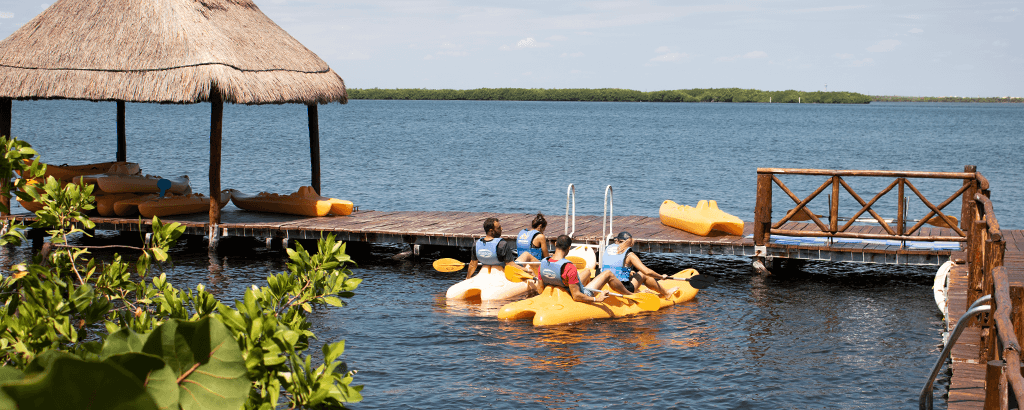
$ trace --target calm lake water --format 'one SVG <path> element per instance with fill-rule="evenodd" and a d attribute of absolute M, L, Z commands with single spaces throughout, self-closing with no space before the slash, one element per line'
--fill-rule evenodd
<path fill-rule="evenodd" d="M 766 277 L 753 274 L 745 258 L 642 254 L 649 266 L 665 274 L 691 267 L 720 279 L 690 303 L 634 317 L 546 328 L 495 319 L 500 303 L 469 304 L 446 301 L 443 293 L 465 273 L 438 273 L 429 264 L 440 256 L 468 259 L 468 251 L 435 252 L 413 261 L 394 261 L 389 257 L 405 248 L 387 244 L 363 247 L 353 254 L 360 266 L 352 271 L 364 281 L 347 307 L 319 312 L 312 318 L 322 342 L 347 340 L 346 361 L 360 371 L 355 382 L 365 385 L 365 400 L 355 409 L 415 408 L 912 408 L 941 346 L 942 318 L 932 298 L 933 267 L 811 263 Z M 691 205 L 702 199 L 716 199 L 722 209 L 749 221 L 753 216 L 757 167 L 958 171 L 972 163 L 990 180 L 993 200 L 1003 228 L 1024 229 L 1022 172 L 1024 109 L 1021 105 L 892 103 L 863 105 L 579 103 L 430 101 L 356 101 L 320 107 L 323 194 L 353 200 L 361 209 L 482 211 L 563 214 L 567 184 L 576 184 L 578 214 L 601 214 L 605 186 L 615 188 L 615 214 L 655 216 L 663 199 Z M 250 191 L 291 192 L 310 181 L 305 106 L 225 106 L 222 187 Z M 128 157 L 152 175 L 190 175 L 195 191 L 207 192 L 209 105 L 128 104 Z M 32 143 L 46 162 L 75 164 L 113 160 L 116 149 L 115 104 L 71 101 L 14 102 L 13 135 Z M 188 287 L 202 282 L 225 299 L 234 299 L 249 285 L 262 283 L 266 273 L 285 270 L 285 256 L 241 240 L 227 244 L 212 263 L 200 242 L 174 248 L 175 267 L 167 273 Z M 934 204 L 955 192 L 957 182 L 912 180 Z M 783 180 L 802 196 L 825 181 L 820 177 L 788 177 Z M 849 178 L 862 197 L 869 197 L 892 181 Z M 776 189 L 775 211 L 782 212 L 794 204 Z M 947 377 L 936 386 L 936 407 L 943 408 Z M 923 216 L 925 207 L 911 197 L 910 217 Z M 843 193 L 841 215 L 859 210 Z M 9 261 L 24 258 L 28 248 L 4 252 Z M 883 216 L 895 215 L 895 198 L 886 205 Z M 959 217 L 959 201 L 946 209 Z M 112 233 L 100 233 L 104 240 L 121 240 Z M 815 211 L 824 212 L 824 194 Z M 506 222 L 506 232 L 521 229 Z"/>

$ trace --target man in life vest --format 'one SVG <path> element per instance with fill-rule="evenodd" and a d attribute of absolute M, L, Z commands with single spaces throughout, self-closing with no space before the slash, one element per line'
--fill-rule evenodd
<path fill-rule="evenodd" d="M 603 273 L 594 278 L 585 286 L 580 280 L 580 274 L 577 269 L 566 257 L 572 244 L 572 239 L 567 235 L 562 235 L 556 238 L 555 252 L 553 256 L 540 261 L 539 275 L 527 281 L 531 289 L 538 293 L 542 292 L 545 286 L 557 286 L 569 291 L 574 301 L 583 302 L 600 302 L 606 299 L 608 292 L 598 290 L 607 283 L 614 291 L 627 295 L 632 295 L 611 273 Z M 524 261 L 531 262 L 535 260 L 530 253 L 519 257 L 518 261 Z M 582 274 L 589 276 L 591 270 L 585 269 Z"/>
<path fill-rule="evenodd" d="M 531 223 L 532 230 L 523 229 L 518 233 L 516 244 L 518 253 L 520 256 L 528 253 L 533 255 L 538 260 L 549 257 L 549 253 L 544 233 L 547 223 L 542 213 L 538 213 Z"/>
<path fill-rule="evenodd" d="M 654 290 L 663 297 L 667 297 L 676 292 L 677 287 L 666 291 L 658 281 L 667 277 L 657 273 L 644 265 L 636 254 L 631 249 L 634 240 L 629 232 L 623 231 L 618 234 L 613 243 L 608 245 L 602 252 L 602 273 L 611 273 L 627 288 L 631 291 L 636 291 L 641 284 L 646 285 L 648 289 Z"/>
<path fill-rule="evenodd" d="M 486 236 L 476 241 L 469 265 L 466 279 L 471 278 L 476 271 L 478 265 L 482 265 L 481 271 L 489 268 L 503 271 L 505 265 L 513 262 L 516 258 L 515 244 L 501 238 L 502 230 L 500 223 L 497 218 L 487 218 L 484 222 L 483 226 Z"/>

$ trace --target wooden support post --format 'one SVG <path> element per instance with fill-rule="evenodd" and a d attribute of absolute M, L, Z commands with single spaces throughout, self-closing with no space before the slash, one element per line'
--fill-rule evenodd
<path fill-rule="evenodd" d="M 968 221 L 974 217 L 974 213 L 969 212 L 974 210 L 976 206 L 974 199 L 974 195 L 977 190 L 978 184 L 976 179 L 965 180 L 963 184 L 969 186 L 962 195 L 962 200 L 961 217 L 960 221 L 961 225 L 961 230 L 966 231 L 970 229 L 971 225 Z M 976 166 L 972 165 L 966 165 L 963 172 L 970 173 L 976 173 Z"/>
<path fill-rule="evenodd" d="M 998 410 L 1006 407 L 1001 405 L 1007 398 L 1006 380 L 1003 371 L 1005 365 L 1002 360 L 991 360 L 987 362 L 985 381 L 985 395 L 984 410 Z"/>
<path fill-rule="evenodd" d="M 770 240 L 770 233 L 772 222 L 772 174 L 757 174 L 757 191 L 755 211 L 754 234 L 753 239 L 756 246 L 767 246 Z"/>
<path fill-rule="evenodd" d="M 983 221 L 977 221 L 973 218 L 977 216 L 972 216 L 972 222 L 968 233 L 969 237 L 969 247 L 967 253 L 969 262 L 967 299 L 965 309 L 969 307 L 976 299 L 982 295 L 982 285 L 984 272 L 984 246 L 987 239 L 987 224 Z"/>
<path fill-rule="evenodd" d="M 1017 342 L 1024 340 L 1024 320 L 1020 320 L 1024 317 L 1024 288 L 1021 284 L 1010 281 L 1010 294 L 1012 310 L 1011 311 L 1011 319 L 1014 329 L 1013 329 Z"/>
<path fill-rule="evenodd" d="M 310 139 L 311 173 L 311 185 L 318 194 L 321 194 L 321 177 L 320 156 L 318 114 L 318 108 L 316 104 L 307 104 L 309 133 Z"/>
<path fill-rule="evenodd" d="M 906 182 L 905 178 L 898 178 L 899 183 L 898 186 L 898 207 L 896 225 L 897 235 L 902 236 L 905 232 L 905 225 L 904 216 L 906 212 L 905 205 L 905 188 Z"/>
<path fill-rule="evenodd" d="M 12 98 L 0 98 L 0 136 L 11 137 L 12 111 Z M 10 208 L 10 198 L 4 196 L 0 196 L 0 202 L 7 211 L 0 213 L 0 215 L 8 215 Z M 7 192 L 10 185 L 10 181 L 4 180 L 0 182 L 0 190 Z"/>
<path fill-rule="evenodd" d="M 223 99 L 218 90 L 213 86 L 210 93 L 211 111 L 210 146 L 210 165 L 209 172 L 210 194 L 209 222 L 210 226 L 208 234 L 209 238 L 208 246 L 216 249 L 218 232 L 217 226 L 220 222 L 220 207 L 218 202 L 221 189 L 221 160 L 223 105 Z"/>
<path fill-rule="evenodd" d="M 127 161 L 126 146 L 126 136 L 125 103 L 124 101 L 117 101 L 117 148 L 116 161 Z"/>
<path fill-rule="evenodd" d="M 831 177 L 832 191 L 829 197 L 830 201 L 830 229 L 835 233 L 839 230 L 838 220 L 840 212 L 839 209 L 839 200 L 840 186 L 845 183 L 840 176 L 836 175 Z"/>

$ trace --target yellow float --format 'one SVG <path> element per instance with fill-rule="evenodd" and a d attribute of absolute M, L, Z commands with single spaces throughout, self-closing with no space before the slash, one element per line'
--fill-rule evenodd
<path fill-rule="evenodd" d="M 660 221 L 665 225 L 686 231 L 690 233 L 706 237 L 712 230 L 716 230 L 734 235 L 743 235 L 744 222 L 740 219 L 719 209 L 715 200 L 700 200 L 695 208 L 685 205 L 680 205 L 670 200 L 665 200 L 659 210 Z"/>
<path fill-rule="evenodd" d="M 235 190 L 231 190 L 231 202 L 239 208 L 250 211 L 280 213 L 316 217 L 323 217 L 329 213 L 342 216 L 352 214 L 354 204 L 350 201 L 320 196 L 311 186 L 304 186 L 299 188 L 297 192 L 285 195 L 263 192 L 256 195 L 247 195 Z"/>
<path fill-rule="evenodd" d="M 527 299 L 507 304 L 501 308 L 498 314 L 498 319 L 513 320 L 532 319 L 534 326 L 548 326 L 565 324 L 589 320 L 630 316 L 644 311 L 637 301 L 611 296 L 599 303 L 579 302 L 573 300 L 571 294 L 561 287 L 547 286 L 541 294 Z M 687 279 L 700 275 L 693 269 L 688 269 L 659 282 L 665 289 L 678 288 L 667 298 L 658 298 L 662 308 L 694 299 L 698 291 Z M 607 285 L 602 289 L 612 291 Z M 646 290 L 646 286 L 641 286 L 640 291 Z"/>

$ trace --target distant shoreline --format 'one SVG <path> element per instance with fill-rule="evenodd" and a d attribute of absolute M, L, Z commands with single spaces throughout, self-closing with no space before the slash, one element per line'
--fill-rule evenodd
<path fill-rule="evenodd" d="M 734 88 L 651 91 L 643 91 L 610 88 L 600 89 L 533 89 L 511 88 L 487 88 L 463 90 L 447 89 L 386 89 L 372 88 L 368 89 L 348 88 L 349 99 L 394 100 L 485 100 L 508 101 L 581 101 L 604 102 L 741 102 L 764 103 L 809 103 L 842 104 L 866 104 L 871 102 L 871 98 L 864 94 L 845 92 L 807 92 L 791 90 L 779 91 L 766 91 Z"/>
<path fill-rule="evenodd" d="M 1024 103 L 1024 97 L 921 97 L 899 96 L 870 96 L 873 102 L 940 102 L 963 103 Z"/>
<path fill-rule="evenodd" d="M 602 102 L 715 102 L 857 104 L 867 104 L 871 102 L 942 102 L 965 103 L 1024 103 L 1024 98 L 1018 97 L 923 97 L 867 95 L 858 93 L 837 91 L 829 92 L 818 91 L 812 92 L 790 90 L 780 91 L 767 91 L 735 88 L 689 89 L 654 91 L 643 91 L 613 88 L 595 89 L 535 89 L 513 88 L 485 88 L 461 90 L 455 89 L 432 89 L 412 88 L 406 89 L 348 88 L 349 99 L 380 100 L 465 100 L 488 101 L 579 101 Z"/>

